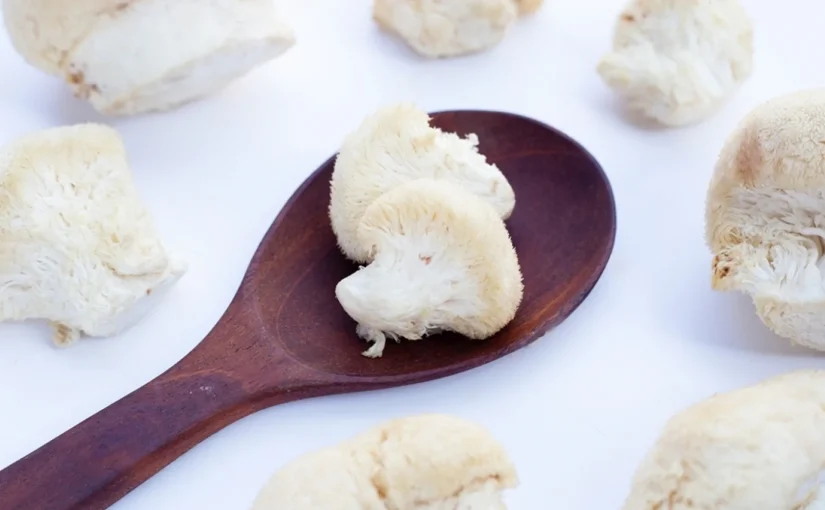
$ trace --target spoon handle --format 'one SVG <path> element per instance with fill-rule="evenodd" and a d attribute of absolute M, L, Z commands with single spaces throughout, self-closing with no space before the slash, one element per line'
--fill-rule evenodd
<path fill-rule="evenodd" d="M 207 370 L 187 370 L 185 360 L 152 381 L 86 420 L 0 472 L 0 510 L 94 510 L 107 508 L 199 442 L 222 428 L 254 411 L 251 400 L 242 383 L 224 372 Z"/>

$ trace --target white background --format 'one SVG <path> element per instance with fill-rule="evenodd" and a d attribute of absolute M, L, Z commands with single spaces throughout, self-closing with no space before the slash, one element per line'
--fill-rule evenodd
<path fill-rule="evenodd" d="M 770 97 L 806 87 L 825 85 L 823 4 L 809 0 L 745 0 L 756 28 L 755 74 L 719 114 L 695 127 L 655 131 L 629 125 L 617 114 L 612 97 L 593 69 L 608 45 L 621 0 L 551 0 L 535 17 L 520 21 L 500 47 L 482 55 L 445 61 L 423 61 L 374 27 L 368 0 L 291 0 L 284 5 L 300 40 L 290 52 L 210 99 L 167 114 L 108 120 L 125 138 L 138 184 L 169 246 L 189 259 L 190 271 L 156 312 L 126 334 L 107 340 L 85 340 L 71 350 L 55 350 L 43 325 L 0 325 L 0 468 L 10 463 L 166 370 L 193 348 L 217 321 L 232 297 L 258 241 L 295 187 L 336 149 L 343 136 L 379 105 L 411 99 L 427 110 L 470 108 L 501 109 L 528 115 L 562 129 L 584 144 L 602 163 L 613 184 L 618 207 L 618 236 L 610 265 L 589 299 L 562 325 L 529 348 L 493 364 L 449 379 L 393 390 L 299 402 L 257 413 L 208 439 L 115 505 L 115 510 L 246 510 L 269 476 L 293 457 L 337 442 L 389 418 L 425 412 L 450 412 L 485 424 L 513 456 L 523 484 L 508 495 L 510 509 L 617 509 L 624 499 L 633 470 L 668 417 L 695 400 L 795 368 L 825 366 L 823 359 L 773 336 L 757 320 L 746 297 L 710 291 L 709 255 L 702 241 L 704 195 L 722 139 L 751 107 Z M 0 37 L 0 142 L 35 129 L 101 119 L 57 82 L 23 63 Z"/>

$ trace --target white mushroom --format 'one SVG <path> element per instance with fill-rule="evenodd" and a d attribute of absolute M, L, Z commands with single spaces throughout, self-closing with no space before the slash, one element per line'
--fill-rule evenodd
<path fill-rule="evenodd" d="M 681 0 L 631 0 L 619 17 L 614 30 L 613 51 L 607 54 L 598 65 L 598 72 L 607 85 L 620 96 L 631 113 L 667 126 L 679 126 L 696 122 L 713 114 L 752 73 L 753 35 L 751 22 L 738 0 L 689 1 Z"/>
<path fill-rule="evenodd" d="M 759 316 L 768 327 L 780 336 L 815 349 L 825 350 L 825 193 L 825 89 L 802 91 L 772 99 L 759 106 L 746 116 L 727 140 L 718 160 L 708 192 L 706 211 L 706 240 L 713 254 L 712 287 L 718 290 L 739 290 L 752 296 Z"/>
<path fill-rule="evenodd" d="M 135 324 L 185 272 L 186 265 L 168 254 L 158 237 L 149 214 L 140 201 L 131 177 L 124 146 L 118 134 L 108 127 L 91 123 L 50 129 L 20 137 L 0 151 L 0 321 L 44 319 L 53 324 L 55 344 L 70 345 L 83 333 L 92 336 L 111 336 Z"/>
<path fill-rule="evenodd" d="M 411 104 L 403 103 L 382 108 L 364 120 L 358 128 L 346 137 L 337 157 L 331 183 L 330 220 L 342 251 L 348 257 L 357 262 L 369 262 L 367 250 L 357 241 L 357 228 L 366 208 L 383 193 L 402 183 L 418 178 L 434 178 L 447 180 L 460 185 L 483 198 L 505 219 L 509 217 L 515 205 L 514 191 L 500 170 L 477 151 L 478 137 L 472 133 L 465 138 L 430 126 L 428 114 Z"/>
<path fill-rule="evenodd" d="M 679 413 L 666 424 L 658 440 L 636 470 L 623 510 L 821 510 L 825 508 L 825 434 L 825 371 L 799 371 L 771 378 L 753 386 L 714 396 Z"/>
<path fill-rule="evenodd" d="M 373 19 L 382 29 L 403 39 L 408 46 L 421 55 L 428 58 L 449 58 L 484 51 L 496 46 L 504 39 L 510 28 L 519 16 L 519 4 L 523 2 L 528 10 L 535 0 L 527 0 L 520 2 L 513 0 L 374 0 L 373 11 Z"/>
<path fill-rule="evenodd" d="M 391 420 L 338 445 L 299 457 L 278 471 L 261 490 L 251 510 L 412 510 L 505 510 L 501 492 L 518 486 L 517 473 L 505 450 L 482 426 L 453 417 L 442 415 L 423 415 Z"/>
<path fill-rule="evenodd" d="M 217 91 L 254 68 L 280 55 L 294 44 L 294 35 L 290 27 L 278 17 L 270 0 L 3 0 L 3 18 L 14 47 L 29 63 L 46 72 L 63 78 L 78 96 L 89 100 L 95 109 L 106 114 L 129 115 L 152 111 L 167 110 Z"/>
<path fill-rule="evenodd" d="M 421 179 L 397 186 L 374 201 L 364 214 L 358 229 L 358 241 L 369 250 L 373 262 L 338 283 L 335 293 L 343 308 L 358 323 L 357 335 L 374 344 L 363 354 L 369 357 L 381 357 L 387 338 L 415 340 L 439 331 L 453 331 L 478 341 L 493 335 L 513 319 L 522 299 L 523 285 L 519 262 L 508 232 L 502 220 L 486 202 L 460 187 L 444 181 Z"/>

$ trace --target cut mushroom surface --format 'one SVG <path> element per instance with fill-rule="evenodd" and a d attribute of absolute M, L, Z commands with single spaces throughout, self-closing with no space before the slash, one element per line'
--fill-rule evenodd
<path fill-rule="evenodd" d="M 4 22 L 14 47 L 31 65 L 64 79 L 78 97 L 88 100 L 99 112 L 112 115 L 132 115 L 152 111 L 168 110 L 216 92 L 253 69 L 279 56 L 294 45 L 295 37 L 291 28 L 278 13 L 270 0 L 142 0 L 115 2 L 108 0 L 80 0 L 73 2 L 58 0 L 3 0 Z M 195 26 L 197 30 L 183 29 Z"/>
<path fill-rule="evenodd" d="M 825 238 L 825 143 L 825 89 L 799 91 L 772 99 L 758 106 L 746 116 L 728 138 L 720 154 L 708 192 L 706 207 L 706 240 L 713 254 L 712 285 L 717 290 L 738 290 L 753 297 L 757 313 L 764 323 L 778 335 L 815 349 L 825 349 L 825 263 L 823 259 Z"/>

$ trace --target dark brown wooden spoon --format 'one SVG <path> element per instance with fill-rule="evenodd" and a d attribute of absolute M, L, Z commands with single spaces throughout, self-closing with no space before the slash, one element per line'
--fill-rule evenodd
<path fill-rule="evenodd" d="M 263 239 L 228 310 L 206 338 L 189 354 L 165 373 L 0 472 L 0 510 L 93 510 L 107 508 L 205 438 L 244 416 L 274 405 L 312 397 L 406 385 L 448 376 L 490 362 L 529 344 L 566 318 L 587 296 L 603 272 L 613 248 L 616 226 L 614 201 L 609 181 L 592 155 L 569 137 L 539 122 L 512 114 L 481 111 L 452 111 L 433 114 L 433 125 L 464 135 L 474 131 L 480 138 L 479 150 L 502 170 L 516 191 L 517 203 L 508 225 L 520 259 L 525 283 L 524 299 L 514 321 L 492 339 L 477 342 L 447 333 L 416 342 L 389 343 L 382 358 L 371 359 L 361 356 L 366 344 L 355 336 L 355 324 L 340 307 L 334 295 L 335 284 L 356 269 L 338 251 L 328 218 L 329 185 L 334 159 L 326 161 L 292 196 Z"/>

